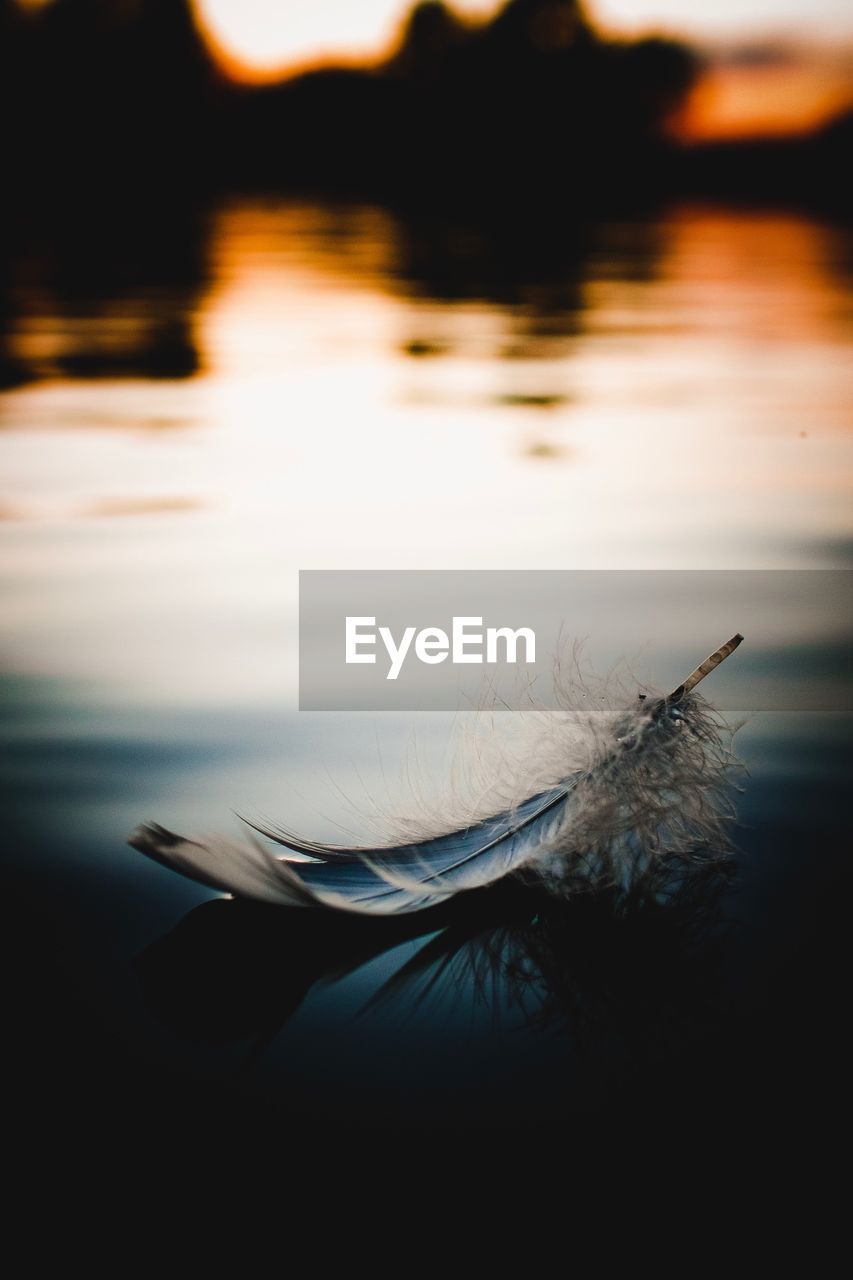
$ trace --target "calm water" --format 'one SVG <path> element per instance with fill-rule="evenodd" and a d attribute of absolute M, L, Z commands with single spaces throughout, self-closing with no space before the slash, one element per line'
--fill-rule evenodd
<path fill-rule="evenodd" d="M 187 831 L 233 827 L 233 809 L 277 818 L 323 837 L 357 824 L 345 800 L 405 792 L 401 766 L 412 724 L 404 718 L 313 716 L 296 713 L 296 588 L 299 568 L 851 568 L 850 251 L 838 230 L 791 215 L 680 208 L 655 221 L 527 235 L 400 220 L 381 210 L 260 202 L 226 206 L 195 226 L 167 262 L 118 271 L 127 247 L 89 248 L 70 278 L 58 250 L 25 256 L 7 302 L 10 387 L 0 398 L 4 701 L 13 857 L 21 904 L 13 937 L 22 998 L 21 1060 L 63 1113 L 128 1079 L 163 1102 L 181 1090 L 186 1114 L 206 1118 L 222 1103 L 274 1109 L 295 1085 L 314 1114 L 337 1123 L 355 1107 L 387 1124 L 450 1122 L 536 1127 L 558 1117 L 596 1117 L 632 1082 L 688 1070 L 707 1083 L 730 1053 L 740 1056 L 739 1099 L 766 1117 L 803 1063 L 827 1063 L 833 1051 L 840 944 L 834 922 L 849 831 L 844 804 L 852 725 L 843 715 L 755 714 L 738 737 L 748 767 L 739 875 L 727 891 L 662 922 L 616 920 L 610 908 L 579 908 L 564 921 L 498 901 L 456 927 L 451 948 L 439 920 L 427 935 L 318 939 L 285 931 L 280 917 L 219 901 L 180 921 L 212 895 L 142 860 L 123 841 L 144 817 Z M 441 776 L 450 719 L 418 718 L 419 747 Z M 537 966 L 525 1000 L 506 978 L 507 955 Z M 411 979 L 372 999 L 394 973 L 419 954 Z M 68 1089 L 54 1100 L 57 1054 Z"/>

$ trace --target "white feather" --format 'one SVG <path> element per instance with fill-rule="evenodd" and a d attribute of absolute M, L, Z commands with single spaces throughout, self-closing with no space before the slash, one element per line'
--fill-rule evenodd
<path fill-rule="evenodd" d="M 190 841 L 153 824 L 139 827 L 129 842 L 153 859 L 211 887 L 246 897 L 291 906 L 323 907 L 379 915 L 413 912 L 438 904 L 455 894 L 483 887 L 511 875 L 537 878 L 557 893 L 610 885 L 627 889 L 676 860 L 724 856 L 729 847 L 727 828 L 733 815 L 730 774 L 734 761 L 724 724 L 693 689 L 741 642 L 739 635 L 720 648 L 668 697 L 642 695 L 607 713 L 582 711 L 565 691 L 563 711 L 540 722 L 544 741 L 522 795 L 486 817 L 471 816 L 452 830 L 409 832 L 405 839 L 371 847 L 327 845 L 299 838 L 279 828 L 261 831 L 283 854 L 253 838 L 241 841 L 217 837 Z"/>

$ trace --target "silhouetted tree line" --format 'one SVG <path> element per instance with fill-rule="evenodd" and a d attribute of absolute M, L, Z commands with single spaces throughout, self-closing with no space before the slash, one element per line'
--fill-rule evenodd
<path fill-rule="evenodd" d="M 410 191 L 428 197 L 446 190 L 465 192 L 482 188 L 527 200 L 544 190 L 625 186 L 626 171 L 641 154 L 646 162 L 663 146 L 663 125 L 692 83 L 696 67 L 690 51 L 672 41 L 648 40 L 625 44 L 602 40 L 593 31 L 576 0 L 510 0 L 489 24 L 473 26 L 462 21 L 444 4 L 429 0 L 412 10 L 395 54 L 375 73 L 336 70 L 318 71 L 243 97 L 235 114 L 238 136 L 261 142 L 242 149 L 243 176 L 252 179 L 264 173 L 266 153 L 276 138 L 282 163 L 313 184 L 370 188 L 392 196 Z"/>
<path fill-rule="evenodd" d="M 66 187 L 176 188 L 281 186 L 417 200 L 497 193 L 520 204 L 561 193 L 586 205 L 619 194 L 633 202 L 667 182 L 703 183 L 703 165 L 693 157 L 686 166 L 664 128 L 686 95 L 698 70 L 697 56 L 678 42 L 659 38 L 625 41 L 605 39 L 595 31 L 577 0 L 509 0 L 490 22 L 467 23 L 439 0 L 423 0 L 410 13 L 395 52 L 375 70 L 324 68 L 263 87 L 236 86 L 216 68 L 188 0 L 59 0 L 26 12 L 13 0 L 0 0 L 2 94 L 7 124 L 6 162 L 19 186 L 57 182 Z M 739 172 L 727 147 L 710 156 L 708 171 L 719 186 Z M 765 182 L 803 158 L 794 152 L 782 157 L 778 149 L 760 157 Z M 751 188 L 754 162 L 741 164 L 738 181 Z"/>

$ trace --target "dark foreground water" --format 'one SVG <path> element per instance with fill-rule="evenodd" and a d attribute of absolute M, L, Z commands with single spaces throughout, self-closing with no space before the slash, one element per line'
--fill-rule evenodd
<path fill-rule="evenodd" d="M 175 1124 L 185 1133 L 248 1125 L 313 1140 L 349 1128 L 435 1135 L 477 1128 L 528 1139 L 649 1129 L 662 1138 L 688 1128 L 709 1137 L 733 1127 L 748 1145 L 831 1126 L 843 1091 L 840 1051 L 845 1033 L 851 724 L 844 719 L 759 715 L 740 734 L 741 752 L 751 770 L 741 808 L 740 850 L 731 880 L 704 879 L 668 905 L 618 909 L 606 898 L 560 905 L 524 892 L 495 892 L 444 914 L 390 923 L 344 922 L 221 899 L 148 862 L 123 845 L 124 834 L 158 797 L 189 796 L 200 826 L 225 784 L 249 772 L 270 784 L 289 763 L 271 717 L 227 714 L 134 722 L 133 716 L 87 718 L 79 733 L 52 720 L 16 733 L 7 770 L 12 867 L 6 883 L 8 1061 L 15 1067 L 15 1114 L 27 1134 L 50 1145 L 60 1134 L 110 1135 L 122 1142 L 174 1141 Z"/>

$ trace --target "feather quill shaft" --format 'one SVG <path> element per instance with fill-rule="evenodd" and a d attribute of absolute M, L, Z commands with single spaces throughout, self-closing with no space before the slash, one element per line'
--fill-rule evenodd
<path fill-rule="evenodd" d="M 743 636 L 738 632 L 728 641 L 707 658 L 692 672 L 690 676 L 669 695 L 668 702 L 673 703 L 678 702 L 688 694 L 723 661 L 733 653 L 743 640 Z"/>

